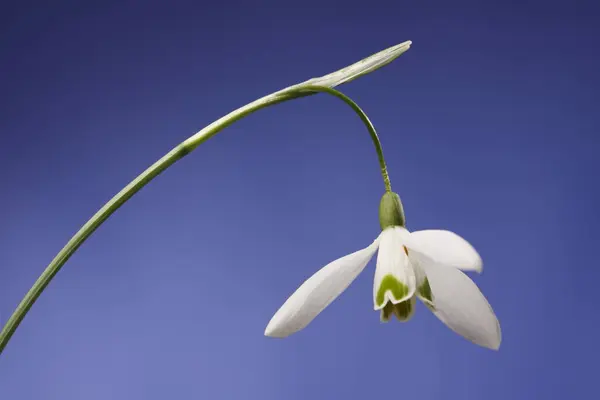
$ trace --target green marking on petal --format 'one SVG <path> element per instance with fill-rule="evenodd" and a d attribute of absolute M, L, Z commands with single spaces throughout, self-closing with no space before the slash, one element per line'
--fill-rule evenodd
<path fill-rule="evenodd" d="M 395 304 L 388 302 L 381 311 L 381 322 L 388 322 L 392 314 L 396 317 L 399 321 L 404 322 L 408 321 L 412 316 L 414 312 L 415 308 L 415 298 L 414 295 L 411 299 Z"/>
<path fill-rule="evenodd" d="M 394 314 L 399 321 L 404 322 L 408 321 L 412 316 L 414 311 L 415 301 L 414 295 L 412 298 L 406 301 L 394 305 Z"/>
<path fill-rule="evenodd" d="M 419 295 L 425 299 L 431 302 L 433 302 L 433 298 L 432 291 L 427 278 L 425 278 L 423 282 L 418 288 Z"/>
<path fill-rule="evenodd" d="M 421 285 L 417 288 L 419 295 L 429 309 L 434 309 L 434 304 L 432 291 L 429 283 L 427 278 L 425 278 L 425 279 Z"/>
<path fill-rule="evenodd" d="M 393 304 L 390 302 L 388 302 L 381 311 L 381 321 L 384 322 L 388 322 L 390 318 L 394 311 Z"/>
<path fill-rule="evenodd" d="M 390 274 L 384 276 L 379 286 L 376 297 L 376 303 L 377 307 L 381 307 L 385 300 L 385 294 L 387 291 L 391 291 L 393 296 L 397 301 L 403 298 L 408 295 L 409 291 L 407 285 L 399 281 L 397 278 Z"/>

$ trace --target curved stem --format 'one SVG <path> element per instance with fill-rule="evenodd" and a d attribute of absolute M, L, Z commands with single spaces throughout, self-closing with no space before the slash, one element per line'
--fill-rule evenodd
<path fill-rule="evenodd" d="M 306 91 L 322 92 L 330 94 L 340 99 L 350 106 L 359 116 L 367 128 L 375 147 L 377 153 L 386 192 L 391 192 L 391 185 L 386 165 L 380 140 L 376 131 L 372 123 L 364 111 L 350 98 L 337 90 L 327 87 L 307 85 L 301 90 Z"/>
<path fill-rule="evenodd" d="M 240 108 L 215 121 L 180 144 L 144 171 L 110 200 L 86 222 L 61 250 L 46 268 L 19 304 L 5 325 L 0 333 L 0 355 L 18 327 L 35 302 L 64 264 L 94 231 L 128 200 L 152 180 L 173 164 L 187 155 L 201 144 L 228 126 L 256 111 L 269 106 L 321 92 L 329 93 L 343 100 L 357 112 L 367 127 L 375 144 L 378 154 L 387 191 L 391 191 L 379 140 L 373 126 L 363 111 L 351 100 L 340 92 L 326 87 L 303 85 L 285 89 L 263 97 Z"/>

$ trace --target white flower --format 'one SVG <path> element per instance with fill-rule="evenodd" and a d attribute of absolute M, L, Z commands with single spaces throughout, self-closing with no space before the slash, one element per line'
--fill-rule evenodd
<path fill-rule="evenodd" d="M 413 313 L 417 296 L 445 324 L 455 332 L 478 345 L 497 350 L 501 341 L 501 333 L 498 321 L 491 307 L 474 282 L 461 271 L 482 272 L 482 260 L 476 251 L 467 241 L 450 231 L 438 230 L 424 230 L 411 233 L 401 226 L 387 226 L 370 246 L 331 262 L 316 273 L 297 289 L 271 319 L 265 331 L 266 336 L 285 337 L 304 328 L 325 308 L 346 289 L 365 267 L 379 248 L 375 272 L 373 298 L 375 310 L 380 310 L 382 321 L 388 321 L 393 313 L 400 321 L 408 321 Z"/>

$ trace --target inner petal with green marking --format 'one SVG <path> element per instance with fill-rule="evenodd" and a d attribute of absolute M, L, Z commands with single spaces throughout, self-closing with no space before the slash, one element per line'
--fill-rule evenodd
<path fill-rule="evenodd" d="M 397 301 L 406 297 L 409 292 L 408 286 L 398 280 L 395 276 L 388 274 L 382 280 L 379 286 L 376 297 L 376 305 L 380 307 L 384 306 L 381 310 L 381 320 L 387 322 L 393 313 L 399 321 L 407 321 L 412 315 L 414 311 L 415 299 L 413 295 L 411 298 L 395 304 L 393 301 Z"/>
<path fill-rule="evenodd" d="M 381 311 L 381 322 L 388 322 L 393 313 L 397 319 L 402 322 L 408 321 L 412 316 L 414 314 L 416 298 L 413 296 L 408 300 L 395 304 L 388 302 Z"/>
<path fill-rule="evenodd" d="M 376 297 L 376 305 L 379 307 L 383 306 L 386 299 L 386 293 L 389 291 L 394 300 L 400 300 L 408 295 L 409 291 L 408 286 L 401 282 L 394 276 L 391 274 L 386 274 L 383 278 L 379 286 Z"/>
<path fill-rule="evenodd" d="M 427 278 L 425 278 L 423 282 L 417 287 L 417 291 L 420 298 L 423 302 L 429 309 L 433 310 L 435 309 L 433 296 L 432 292 L 431 287 Z"/>
<path fill-rule="evenodd" d="M 428 279 L 423 271 L 418 264 L 414 265 L 417 276 L 417 294 L 421 301 L 431 310 L 435 310 L 434 304 L 434 300 L 432 290 L 430 285 Z M 403 247 L 405 252 L 408 257 L 409 254 L 408 250 L 405 245 Z"/>

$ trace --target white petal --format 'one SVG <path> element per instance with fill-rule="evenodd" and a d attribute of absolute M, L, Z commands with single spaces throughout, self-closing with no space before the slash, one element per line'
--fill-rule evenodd
<path fill-rule="evenodd" d="M 483 267 L 481 258 L 475 249 L 464 239 L 452 232 L 444 230 L 423 230 L 410 233 L 410 237 L 406 243 L 407 247 L 411 250 L 420 253 L 430 259 L 430 262 L 452 267 L 467 271 L 472 271 L 481 272 Z"/>
<path fill-rule="evenodd" d="M 489 303 L 472 280 L 462 272 L 456 269 L 437 264 L 425 263 L 419 263 L 426 274 L 433 294 L 434 314 L 445 324 L 455 332 L 476 344 L 495 350 L 499 348 L 501 341 L 501 332 L 499 323 Z"/>
<path fill-rule="evenodd" d="M 366 74 L 370 73 L 386 65 L 391 62 L 409 49 L 412 43 L 411 41 L 406 41 L 402 43 L 383 50 L 342 69 L 329 74 L 306 81 L 294 86 L 295 87 L 310 85 L 315 85 L 328 87 L 332 88 L 339 85 L 346 83 Z"/>
<path fill-rule="evenodd" d="M 382 309 L 388 301 L 397 304 L 409 299 L 414 295 L 416 288 L 416 278 L 408 257 L 403 247 L 403 232 L 400 228 L 394 227 L 390 227 L 385 229 L 380 236 L 380 242 L 374 281 L 373 299 L 375 310 Z M 401 296 L 395 295 L 392 290 L 387 290 L 383 293 L 382 284 L 390 274 L 395 279 L 393 283 L 397 282 L 403 285 L 402 289 L 398 292 L 405 292 Z"/>
<path fill-rule="evenodd" d="M 366 266 L 373 256 L 378 247 L 379 237 L 369 247 L 345 256 L 330 263 L 318 271 L 301 285 L 287 300 L 272 318 L 265 330 L 265 335 L 272 337 L 286 337 L 304 328 L 324 309 L 348 287 Z"/>

